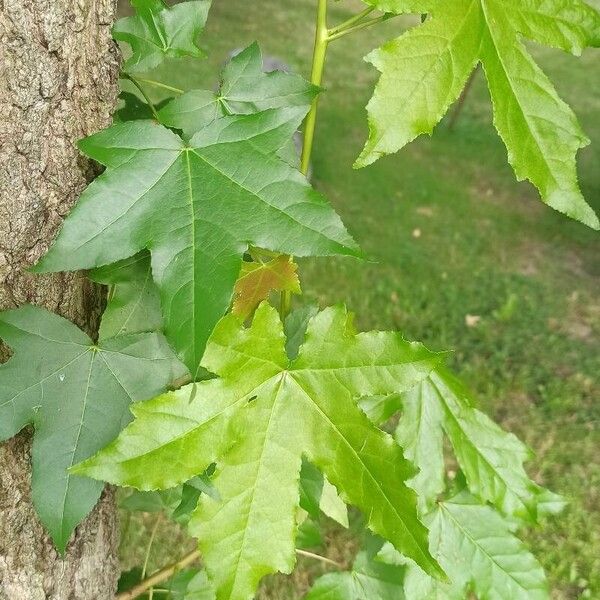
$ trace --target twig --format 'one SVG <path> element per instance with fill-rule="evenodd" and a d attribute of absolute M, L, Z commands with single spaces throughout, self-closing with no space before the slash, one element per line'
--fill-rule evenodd
<path fill-rule="evenodd" d="M 131 589 L 116 596 L 114 600 L 133 600 L 141 595 L 156 585 L 167 580 L 177 572 L 188 566 L 200 558 L 200 551 L 196 550 L 188 554 L 178 561 L 161 569 L 154 574 Z M 336 567 L 337 568 L 343 570 L 344 566 L 336 561 L 308 551 L 296 549 L 296 554 L 317 560 Z"/>
<path fill-rule="evenodd" d="M 140 92 L 144 98 L 150 109 L 154 118 L 159 122 L 159 116 L 157 111 L 153 103 L 141 84 L 136 78 L 126 73 L 122 73 L 120 76 L 132 82 L 135 86 Z"/>
<path fill-rule="evenodd" d="M 347 35 L 371 26 L 388 20 L 399 15 L 387 13 L 385 14 L 371 19 L 366 21 L 361 21 L 356 25 L 352 27 L 338 31 L 337 33 L 330 34 L 328 37 L 328 41 L 333 41 Z"/>
<path fill-rule="evenodd" d="M 154 586 L 167 580 L 173 576 L 177 572 L 188 566 L 200 558 L 200 551 L 196 550 L 191 552 L 178 561 L 161 569 L 154 574 L 131 589 L 116 596 L 114 600 L 132 600 L 138 597 Z"/>
<path fill-rule="evenodd" d="M 334 566 L 339 569 L 344 569 L 343 565 L 333 560 L 323 556 L 304 550 L 296 549 L 296 553 L 299 555 L 314 559 Z"/>

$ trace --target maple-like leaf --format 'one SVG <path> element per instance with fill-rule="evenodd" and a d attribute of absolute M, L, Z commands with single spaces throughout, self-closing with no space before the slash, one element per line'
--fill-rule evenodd
<path fill-rule="evenodd" d="M 63 551 L 73 530 L 95 505 L 103 488 L 98 482 L 68 474 L 67 469 L 74 464 L 94 454 L 112 440 L 130 420 L 129 404 L 133 401 L 144 400 L 164 390 L 170 382 L 182 375 L 183 369 L 162 337 L 156 333 L 122 336 L 106 340 L 96 345 L 72 323 L 40 308 L 26 306 L 21 309 L 0 313 L 0 338 L 13 349 L 14 357 L 0 367 L 0 439 L 5 440 L 16 434 L 28 424 L 33 424 L 35 430 L 32 452 L 32 497 L 37 511 L 59 550 Z"/>
<path fill-rule="evenodd" d="M 372 6 L 399 13 L 416 10 L 430 14 L 424 23 L 371 53 L 367 58 L 382 74 L 368 107 L 370 136 L 356 166 L 365 166 L 383 155 L 395 152 L 424 132 L 430 133 L 459 95 L 474 68 L 481 61 L 492 98 L 495 125 L 508 150 L 508 158 L 519 180 L 528 179 L 537 187 L 544 202 L 559 211 L 596 229 L 600 227 L 597 216 L 584 200 L 577 182 L 576 152 L 589 143 L 571 109 L 560 99 L 551 82 L 533 60 L 521 40 L 521 36 L 578 54 L 587 46 L 600 44 L 600 13 L 581 0 L 457 0 L 452 2 L 433 0 L 427 2 L 396 0 L 368 0 Z"/>
<path fill-rule="evenodd" d="M 362 396 L 397 392 L 409 389 L 432 370 L 439 358 L 418 344 L 405 342 L 400 334 L 388 332 L 354 333 L 350 317 L 342 307 L 324 310 L 310 321 L 306 338 L 295 360 L 286 357 L 283 327 L 275 310 L 265 303 L 256 311 L 251 327 L 243 328 L 232 314 L 222 319 L 212 336 L 201 365 L 222 378 L 191 385 L 133 408 L 137 418 L 113 444 L 75 469 L 77 473 L 142 489 L 168 488 L 178 484 L 216 462 L 217 466 L 212 481 L 222 500 L 218 502 L 202 498 L 192 521 L 192 533 L 198 538 L 208 570 L 215 583 L 219 599 L 245 600 L 251 597 L 261 577 L 275 571 L 290 572 L 294 564 L 294 542 L 302 455 L 326 475 L 345 501 L 362 509 L 370 527 L 433 574 L 440 573 L 426 551 L 426 532 L 416 517 L 416 495 L 403 483 L 415 472 L 391 437 L 371 424 L 356 402 Z"/>
<path fill-rule="evenodd" d="M 168 129 L 150 121 L 137 121 L 119 124 L 83 140 L 80 145 L 85 153 L 107 167 L 106 171 L 90 184 L 65 222 L 62 230 L 49 252 L 33 270 L 40 272 L 98 267 L 132 255 L 147 247 L 151 252 L 153 278 L 160 290 L 166 334 L 192 373 L 196 372 L 207 340 L 214 326 L 229 306 L 244 254 L 250 245 L 295 256 L 344 254 L 358 256 L 358 248 L 325 198 L 312 189 L 304 177 L 274 154 L 292 137 L 307 111 L 306 106 L 265 111 L 254 115 L 225 117 L 210 124 L 195 134 L 188 144 Z"/>
<path fill-rule="evenodd" d="M 160 120 L 165 125 L 183 130 L 185 136 L 190 137 L 207 124 L 218 118 L 228 115 L 252 114 L 272 109 L 296 106 L 309 106 L 321 89 L 304 80 L 301 76 L 280 71 L 263 72 L 263 59 L 258 43 L 253 43 L 230 60 L 223 70 L 218 91 L 204 90 L 192 90 L 174 99 L 159 111 Z"/>
<path fill-rule="evenodd" d="M 349 528 L 348 513 L 347 507 L 339 495 L 336 489 L 323 475 L 318 469 L 306 461 L 303 461 L 300 476 L 300 498 L 299 503 L 301 508 L 305 510 L 313 519 L 318 519 L 321 512 L 343 526 Z"/>
<path fill-rule="evenodd" d="M 283 255 L 266 262 L 244 262 L 241 269 L 240 276 L 235 285 L 232 313 L 243 318 L 249 317 L 259 304 L 268 298 L 271 291 L 281 292 L 285 291 L 297 294 L 301 293 L 300 283 L 297 273 L 297 264 L 288 256 Z"/>
<path fill-rule="evenodd" d="M 130 0 L 136 15 L 119 19 L 113 27 L 113 37 L 130 45 L 133 55 L 124 62 L 123 69 L 128 72 L 147 71 L 157 66 L 167 57 L 175 58 L 187 56 L 196 57 L 203 57 L 204 53 L 197 45 L 197 39 L 205 25 L 212 0 L 192 0 L 180 2 L 170 8 L 161 0 Z"/>
<path fill-rule="evenodd" d="M 352 570 L 347 572 L 328 573 L 318 578 L 309 592 L 305 597 L 305 600 L 404 600 L 404 576 L 406 567 L 399 564 L 389 564 L 377 559 L 377 551 L 381 546 L 381 542 L 368 540 L 367 547 L 357 555 Z"/>
<path fill-rule="evenodd" d="M 449 583 L 433 579 L 412 562 L 408 565 L 404 585 L 407 600 L 464 600 L 472 589 L 479 600 L 545 600 L 549 598 L 546 580 L 542 567 L 521 541 L 513 533 L 514 528 L 491 508 L 480 504 L 471 496 L 463 492 L 448 501 L 439 502 L 436 507 L 425 519 L 430 529 L 430 549 L 448 575 Z M 382 554 L 389 555 L 395 553 L 388 547 Z"/>
<path fill-rule="evenodd" d="M 448 436 L 459 464 L 465 475 L 470 491 L 483 500 L 491 502 L 506 515 L 534 520 L 537 514 L 537 505 L 546 491 L 529 479 L 523 467 L 523 462 L 531 457 L 531 451 L 512 434 L 505 432 L 484 414 L 473 407 L 466 389 L 445 367 L 439 367 L 417 386 L 402 397 L 403 413 L 396 432 L 396 438 L 407 456 L 421 471 L 409 484 L 419 493 L 420 499 L 431 504 L 444 489 L 443 433 Z"/>
<path fill-rule="evenodd" d="M 152 279 L 149 253 L 143 252 L 130 258 L 90 271 L 87 276 L 92 280 L 109 286 L 107 305 L 102 317 L 99 333 L 100 340 L 120 335 L 156 331 L 161 331 L 163 327 L 163 322 L 161 310 L 159 292 Z"/>

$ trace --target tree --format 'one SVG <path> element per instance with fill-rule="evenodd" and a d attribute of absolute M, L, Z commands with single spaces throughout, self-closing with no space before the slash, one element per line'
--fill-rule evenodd
<path fill-rule="evenodd" d="M 3 116 L 0 133 L 0 305 L 2 309 L 13 308 L 26 302 L 44 306 L 71 319 L 93 336 L 104 301 L 100 288 L 76 273 L 35 277 L 26 271 L 47 249 L 63 218 L 94 174 L 90 162 L 82 158 L 75 145 L 76 140 L 109 124 L 117 98 L 118 54 L 110 32 L 116 9 L 116 0 L 12 0 L 0 3 L 0 108 Z M 118 539 L 113 492 L 108 488 L 95 510 L 78 528 L 63 557 L 58 553 L 39 522 L 30 500 L 30 431 L 26 430 L 0 446 L 0 599 L 97 600 L 112 597 L 118 574 L 116 551 Z M 0 347 L 0 361 L 6 360 L 8 352 Z"/>

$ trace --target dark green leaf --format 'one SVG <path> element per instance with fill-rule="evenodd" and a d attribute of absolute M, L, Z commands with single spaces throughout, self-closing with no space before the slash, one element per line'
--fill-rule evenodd
<path fill-rule="evenodd" d="M 0 367 L 0 439 L 5 440 L 17 433 L 28 424 L 33 424 L 35 429 L 32 453 L 32 494 L 35 507 L 59 550 L 64 550 L 74 528 L 89 512 L 98 500 L 103 486 L 97 482 L 68 474 L 68 468 L 95 453 L 115 438 L 130 419 L 129 407 L 131 402 L 146 399 L 164 390 L 171 381 L 181 376 L 183 369 L 162 337 L 156 333 L 123 336 L 106 340 L 96 345 L 81 331 L 68 321 L 40 308 L 26 306 L 21 309 L 0 313 L 0 338 L 14 350 L 13 358 Z"/>
<path fill-rule="evenodd" d="M 217 118 L 229 115 L 248 115 L 271 109 L 300 106 L 308 107 L 319 92 L 319 88 L 308 83 L 300 76 L 277 71 L 263 74 L 263 61 L 259 45 L 254 43 L 233 58 L 224 68 L 218 93 L 206 90 L 192 90 L 173 100 L 159 112 L 162 124 L 180 129 L 189 137 Z"/>
<path fill-rule="evenodd" d="M 147 71 L 157 66 L 167 57 L 181 57 L 185 56 L 204 57 L 204 52 L 195 44 L 206 22 L 212 0 L 193 0 L 180 2 L 170 8 L 161 0 L 130 0 L 136 12 L 135 16 L 123 18 L 117 21 L 113 29 L 113 37 L 117 40 L 126 42 L 131 46 L 132 56 L 124 62 L 123 69 L 129 72 Z"/>
<path fill-rule="evenodd" d="M 166 334 L 192 373 L 196 372 L 207 340 L 215 324 L 228 308 L 244 254 L 250 245 L 296 256 L 341 254 L 359 255 L 358 248 L 325 198 L 313 190 L 302 175 L 273 154 L 293 135 L 307 111 L 303 106 L 268 111 L 255 115 L 221 118 L 197 133 L 188 146 L 170 130 L 149 121 L 138 121 L 116 125 L 80 143 L 86 154 L 107 166 L 107 170 L 89 186 L 67 219 L 54 245 L 34 270 L 39 272 L 97 267 L 132 255 L 146 247 L 151 251 L 153 277 L 160 290 Z"/>

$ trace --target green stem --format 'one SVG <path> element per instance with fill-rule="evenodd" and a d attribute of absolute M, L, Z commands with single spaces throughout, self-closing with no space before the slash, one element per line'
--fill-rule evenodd
<path fill-rule="evenodd" d="M 126 79 L 132 82 L 140 92 L 143 96 L 151 111 L 155 119 L 159 122 L 159 117 L 155 107 L 145 90 L 138 80 L 132 76 L 124 72 L 121 76 Z"/>
<path fill-rule="evenodd" d="M 329 34 L 331 35 L 348 28 L 361 21 L 374 11 L 376 7 L 370 7 L 357 14 L 345 21 L 329 30 Z"/>
<path fill-rule="evenodd" d="M 322 83 L 327 49 L 329 40 L 329 33 L 327 27 L 327 0 L 318 0 L 318 7 L 313 58 L 311 78 L 311 83 L 320 87 Z M 319 99 L 318 95 L 313 101 L 311 108 L 306 120 L 304 131 L 304 136 L 300 170 L 304 175 L 308 174 L 314 139 Z"/>
<path fill-rule="evenodd" d="M 136 77 L 137 81 L 163 89 L 177 94 L 184 94 L 185 90 L 168 85 L 154 80 L 144 78 Z"/>
<path fill-rule="evenodd" d="M 311 78 L 311 83 L 320 87 L 322 83 L 327 49 L 329 40 L 329 32 L 327 26 L 327 0 L 318 0 L 317 16 Z M 319 97 L 317 96 L 313 101 L 305 122 L 300 171 L 306 176 L 308 175 L 314 140 L 318 108 Z M 282 291 L 280 302 L 280 314 L 283 320 L 288 315 L 291 308 L 292 296 L 290 291 Z"/>
<path fill-rule="evenodd" d="M 354 26 L 341 30 L 336 33 L 330 34 L 329 41 L 332 41 L 340 38 L 344 36 L 385 21 L 398 15 L 397 15 L 387 13 L 381 16 L 365 21 L 361 22 Z"/>

